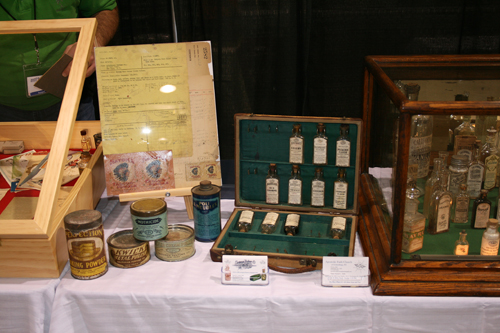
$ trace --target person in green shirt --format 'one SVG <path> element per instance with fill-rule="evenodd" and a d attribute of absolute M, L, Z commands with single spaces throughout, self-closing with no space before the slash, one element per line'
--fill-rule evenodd
<path fill-rule="evenodd" d="M 60 58 L 65 53 L 73 57 L 76 47 L 77 33 L 60 33 L 40 34 L 0 35 L 0 122 L 13 121 L 28 121 L 57 120 L 60 111 L 61 99 L 33 86 L 34 82 Z M 119 22 L 117 5 L 115 0 L 0 0 L 0 21 L 56 19 L 62 19 L 84 17 L 95 17 L 97 21 L 97 26 L 95 46 L 105 46 L 115 34 Z M 88 94 L 82 94 L 77 120 L 91 120 L 95 119 L 92 96 Z M 96 70 L 93 55 L 86 73 L 88 77 Z M 71 66 L 71 62 L 63 72 L 63 76 L 68 76 Z"/>

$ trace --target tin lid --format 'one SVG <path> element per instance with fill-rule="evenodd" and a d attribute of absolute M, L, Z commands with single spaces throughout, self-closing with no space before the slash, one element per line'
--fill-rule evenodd
<path fill-rule="evenodd" d="M 451 165 L 456 166 L 467 166 L 469 162 L 469 160 L 467 156 L 463 155 L 453 155 L 451 158 Z"/>
<path fill-rule="evenodd" d="M 176 225 L 169 225 L 168 228 L 169 232 L 166 237 L 162 238 L 161 240 L 170 242 L 183 241 L 192 238 L 194 238 L 194 229 L 186 225 L 178 224 L 174 224 Z"/>
<path fill-rule="evenodd" d="M 135 216 L 144 217 L 149 217 L 158 215 L 164 213 L 167 209 L 165 201 L 163 199 L 155 198 L 147 198 L 145 199 L 141 199 L 136 201 L 131 204 L 130 209 L 131 214 Z"/>
<path fill-rule="evenodd" d="M 115 233 L 108 237 L 107 242 L 108 245 L 114 248 L 125 249 L 133 248 L 150 242 L 137 240 L 133 235 L 133 229 L 123 230 Z"/>
<path fill-rule="evenodd" d="M 100 212 L 96 210 L 80 210 L 67 214 L 64 219 L 65 228 L 71 230 L 84 230 L 99 227 L 102 223 L 102 216 Z"/>
<path fill-rule="evenodd" d="M 220 188 L 217 186 L 212 184 L 211 181 L 207 180 L 202 180 L 199 185 L 192 188 L 192 193 L 197 195 L 206 196 L 218 193 L 220 192 Z"/>

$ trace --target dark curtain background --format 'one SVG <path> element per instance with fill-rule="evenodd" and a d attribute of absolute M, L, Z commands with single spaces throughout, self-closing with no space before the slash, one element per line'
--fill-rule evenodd
<path fill-rule="evenodd" d="M 336 116 L 362 117 L 363 60 L 366 55 L 465 54 L 483 54 L 500 53 L 500 0 L 425 0 L 413 1 L 377 0 L 173 0 L 179 42 L 207 40 L 212 41 L 215 86 L 221 159 L 228 160 L 234 159 L 234 140 L 233 115 L 240 112 L 285 115 Z M 174 42 L 171 0 L 118 0 L 121 21 L 119 30 L 113 41 L 114 45 Z"/>

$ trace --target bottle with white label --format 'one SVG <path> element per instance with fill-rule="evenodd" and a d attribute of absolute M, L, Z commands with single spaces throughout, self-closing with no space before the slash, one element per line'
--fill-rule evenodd
<path fill-rule="evenodd" d="M 406 198 L 405 209 L 403 232 L 402 249 L 403 253 L 411 253 L 421 249 L 423 247 L 423 243 L 425 227 L 425 219 L 424 215 L 418 212 L 418 203 L 419 203 L 417 199 L 412 199 Z"/>
<path fill-rule="evenodd" d="M 466 238 L 467 235 L 466 230 L 461 230 L 459 238 L 455 243 L 454 255 L 468 255 L 469 248 L 469 244 Z"/>
<path fill-rule="evenodd" d="M 300 217 L 300 215 L 296 214 L 289 214 L 286 219 L 284 229 L 286 235 L 293 236 L 297 234 L 299 229 Z"/>
<path fill-rule="evenodd" d="M 471 161 L 469 165 L 467 179 L 467 185 L 468 193 L 471 199 L 475 199 L 478 197 L 483 186 L 484 176 L 484 171 L 485 167 L 483 162 L 480 159 L 480 141 L 476 140 L 474 148 L 475 153 L 474 153 Z"/>
<path fill-rule="evenodd" d="M 266 234 L 273 234 L 276 229 L 277 222 L 279 217 L 279 214 L 274 212 L 270 212 L 268 213 L 267 213 L 261 225 L 261 233 Z"/>
<path fill-rule="evenodd" d="M 474 202 L 471 221 L 471 227 L 475 229 L 482 229 L 486 228 L 488 221 L 490 217 L 491 205 L 491 201 L 487 197 L 489 191 L 484 189 L 480 191 L 480 195 Z"/>
<path fill-rule="evenodd" d="M 249 210 L 245 210 L 241 212 L 238 222 L 238 228 L 239 232 L 247 232 L 251 230 L 253 223 L 254 212 Z"/>
<path fill-rule="evenodd" d="M 346 224 L 346 218 L 344 217 L 333 217 L 331 225 L 331 228 L 330 233 L 333 239 L 341 239 L 343 238 L 345 234 Z"/>
<path fill-rule="evenodd" d="M 467 223 L 469 216 L 469 206 L 470 198 L 467 192 L 467 185 L 461 184 L 459 192 L 455 198 L 454 202 L 453 202 L 451 214 L 452 214 L 451 219 L 453 223 Z"/>
<path fill-rule="evenodd" d="M 311 206 L 316 207 L 324 207 L 325 203 L 325 181 L 323 177 L 323 168 L 316 168 L 314 177 L 311 183 Z"/>
<path fill-rule="evenodd" d="M 351 144 L 349 136 L 349 124 L 340 124 L 340 134 L 337 139 L 336 146 L 336 166 L 346 167 L 350 166 L 350 160 Z"/>
<path fill-rule="evenodd" d="M 325 165 L 328 163 L 327 156 L 328 139 L 326 136 L 326 126 L 322 123 L 317 123 L 317 133 L 313 140 L 313 164 L 320 165 Z"/>
<path fill-rule="evenodd" d="M 301 164 L 305 163 L 304 162 L 304 138 L 301 133 L 302 129 L 300 124 L 294 124 L 293 127 L 292 134 L 289 139 L 289 163 Z"/>
<path fill-rule="evenodd" d="M 498 153 L 497 149 L 494 144 L 495 138 L 497 131 L 493 128 L 487 129 L 487 135 L 486 142 L 481 151 L 481 159 L 485 165 L 484 184 L 484 189 L 490 189 L 496 186 L 497 171 L 499 163 L 500 157 L 496 154 Z"/>
<path fill-rule="evenodd" d="M 333 209 L 347 209 L 348 187 L 348 183 L 346 179 L 346 173 L 345 169 L 341 168 L 338 171 L 338 178 L 334 181 L 333 202 Z"/>
<path fill-rule="evenodd" d="M 475 141 L 477 140 L 475 133 L 475 129 L 471 122 L 471 116 L 467 115 L 463 117 L 463 122 L 459 126 L 454 129 L 454 155 L 460 155 L 467 156 L 469 162 L 471 160 L 474 148 Z"/>
<path fill-rule="evenodd" d="M 277 168 L 276 164 L 272 163 L 271 163 L 269 167 L 268 174 L 266 177 L 266 203 L 269 204 L 279 204 L 279 178 L 277 172 Z"/>
<path fill-rule="evenodd" d="M 303 185 L 302 179 L 300 175 L 300 169 L 298 165 L 293 165 L 291 175 L 288 181 L 288 204 L 293 205 L 302 205 L 302 183 Z"/>
<path fill-rule="evenodd" d="M 498 231 L 498 219 L 489 219 L 487 224 L 487 228 L 483 234 L 482 238 L 480 255 L 498 255 L 500 235 Z"/>
<path fill-rule="evenodd" d="M 429 212 L 429 222 L 427 230 L 429 234 L 435 234 L 447 232 L 449 230 L 450 222 L 450 213 L 453 200 L 452 197 L 452 193 L 447 190 L 444 186 L 445 182 L 442 178 L 440 183 L 437 187 L 431 198 L 431 204 Z"/>

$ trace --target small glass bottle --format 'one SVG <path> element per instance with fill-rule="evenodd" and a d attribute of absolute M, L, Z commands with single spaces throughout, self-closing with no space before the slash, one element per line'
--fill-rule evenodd
<path fill-rule="evenodd" d="M 446 188 L 448 188 L 449 174 L 448 162 L 449 152 L 447 151 L 439 151 L 439 159 L 440 157 L 443 161 L 443 163 L 441 171 L 442 174 L 444 179 L 446 180 Z"/>
<path fill-rule="evenodd" d="M 266 178 L 266 203 L 269 204 L 279 204 L 279 177 L 278 177 L 276 164 L 272 163 L 271 163 L 269 167 L 268 174 Z"/>
<path fill-rule="evenodd" d="M 291 175 L 288 181 L 288 204 L 293 205 L 302 205 L 302 179 L 300 175 L 300 169 L 298 165 L 293 165 L 292 168 Z"/>
<path fill-rule="evenodd" d="M 480 191 L 480 195 L 474 202 L 471 221 L 471 227 L 475 229 L 482 229 L 486 228 L 488 220 L 490 217 L 491 205 L 491 201 L 487 197 L 489 191 L 484 189 Z"/>
<path fill-rule="evenodd" d="M 79 169 L 85 169 L 87 165 L 91 158 L 90 149 L 91 151 L 91 141 L 90 137 L 87 136 L 87 132 L 86 130 L 82 130 L 80 131 L 81 135 L 81 145 L 82 151 L 80 156 L 80 160 L 78 164 Z"/>
<path fill-rule="evenodd" d="M 293 127 L 292 134 L 289 139 L 289 163 L 302 164 L 304 163 L 304 138 L 301 133 L 302 131 L 301 124 L 294 124 Z"/>
<path fill-rule="evenodd" d="M 337 139 L 336 146 L 336 166 L 346 167 L 350 166 L 350 158 L 351 144 L 349 136 L 349 124 L 340 124 L 340 134 Z"/>
<path fill-rule="evenodd" d="M 443 161 L 439 158 L 435 158 L 433 164 L 433 170 L 430 177 L 427 180 L 425 186 L 425 190 L 423 208 L 423 215 L 428 218 L 430 206 L 431 199 L 432 195 L 436 189 L 436 188 L 440 183 L 442 176 L 441 172 L 442 168 Z"/>
<path fill-rule="evenodd" d="M 444 186 L 445 182 L 442 178 L 440 183 L 437 187 L 431 198 L 431 202 L 429 214 L 429 222 L 427 231 L 431 234 L 435 234 L 447 232 L 449 230 L 450 222 L 450 212 L 453 201 L 452 197 L 452 193 L 447 190 Z"/>
<path fill-rule="evenodd" d="M 433 120 L 432 116 L 424 115 L 417 115 L 412 117 L 411 132 L 409 152 L 409 165 L 416 165 L 418 169 L 416 178 L 423 178 L 427 176 L 429 172 L 430 157 L 432 141 Z"/>
<path fill-rule="evenodd" d="M 484 232 L 482 238 L 480 255 L 498 255 L 499 243 L 500 235 L 498 231 L 498 219 L 489 219 L 487 224 L 487 228 Z"/>
<path fill-rule="evenodd" d="M 484 171 L 485 167 L 483 162 L 480 159 L 480 141 L 476 140 L 476 143 L 474 148 L 475 152 L 469 165 L 467 179 L 467 183 L 468 193 L 471 199 L 475 199 L 478 197 L 483 186 L 484 175 Z"/>
<path fill-rule="evenodd" d="M 463 117 L 463 122 L 459 126 L 454 129 L 454 155 L 463 155 L 467 156 L 469 162 L 470 161 L 473 153 L 474 146 L 476 139 L 474 126 L 473 126 L 470 121 L 472 117 L 468 115 Z"/>
<path fill-rule="evenodd" d="M 322 123 L 317 123 L 317 133 L 313 140 L 313 164 L 320 165 L 326 165 L 328 160 L 327 157 L 328 138 L 326 136 L 326 126 Z"/>
<path fill-rule="evenodd" d="M 341 168 L 338 171 L 338 178 L 334 181 L 333 202 L 333 209 L 347 209 L 348 184 L 346 177 L 346 173 L 345 169 Z"/>
<path fill-rule="evenodd" d="M 323 168 L 316 168 L 314 177 L 311 183 L 311 206 L 316 207 L 324 207 L 325 203 L 325 181 L 323 177 Z"/>
<path fill-rule="evenodd" d="M 452 222 L 457 223 L 467 223 L 469 216 L 469 204 L 470 198 L 467 192 L 467 184 L 461 184 L 459 193 L 458 193 L 453 202 L 451 213 L 451 218 Z"/>
<path fill-rule="evenodd" d="M 403 231 L 402 250 L 405 253 L 412 253 L 419 250 L 423 247 L 423 243 L 425 227 L 425 218 L 422 214 L 418 212 L 418 200 L 414 199 L 408 199 L 407 197 L 405 205 L 405 210 Z"/>
<path fill-rule="evenodd" d="M 238 228 L 239 232 L 247 232 L 251 230 L 253 223 L 254 212 L 249 210 L 245 210 L 241 212 L 238 222 Z"/>
<path fill-rule="evenodd" d="M 466 238 L 467 235 L 466 230 L 462 230 L 460 233 L 459 239 L 455 242 L 454 255 L 468 255 L 469 248 L 469 244 Z"/>
<path fill-rule="evenodd" d="M 286 235 L 293 236 L 297 234 L 299 229 L 300 217 L 300 215 L 296 214 L 288 214 L 285 223 L 284 230 L 286 234 Z"/>
<path fill-rule="evenodd" d="M 341 239 L 345 236 L 346 218 L 344 217 L 340 217 L 336 216 L 338 217 L 333 217 L 330 230 L 330 233 L 333 239 Z"/>
<path fill-rule="evenodd" d="M 500 157 L 497 154 L 498 152 L 494 144 L 495 137 L 497 132 L 494 128 L 487 129 L 487 135 L 486 142 L 481 151 L 481 161 L 485 164 L 484 185 L 484 189 L 490 189 L 496 186 L 497 171 Z"/>
<path fill-rule="evenodd" d="M 452 193 L 454 197 L 458 194 L 461 184 L 467 184 L 467 176 L 469 161 L 468 157 L 461 155 L 453 155 L 451 159 L 451 163 L 449 169 L 449 173 L 448 190 Z"/>
<path fill-rule="evenodd" d="M 276 229 L 277 222 L 279 217 L 279 214 L 274 212 L 270 212 L 268 213 L 267 213 L 261 225 L 261 233 L 266 234 L 273 234 Z"/>

